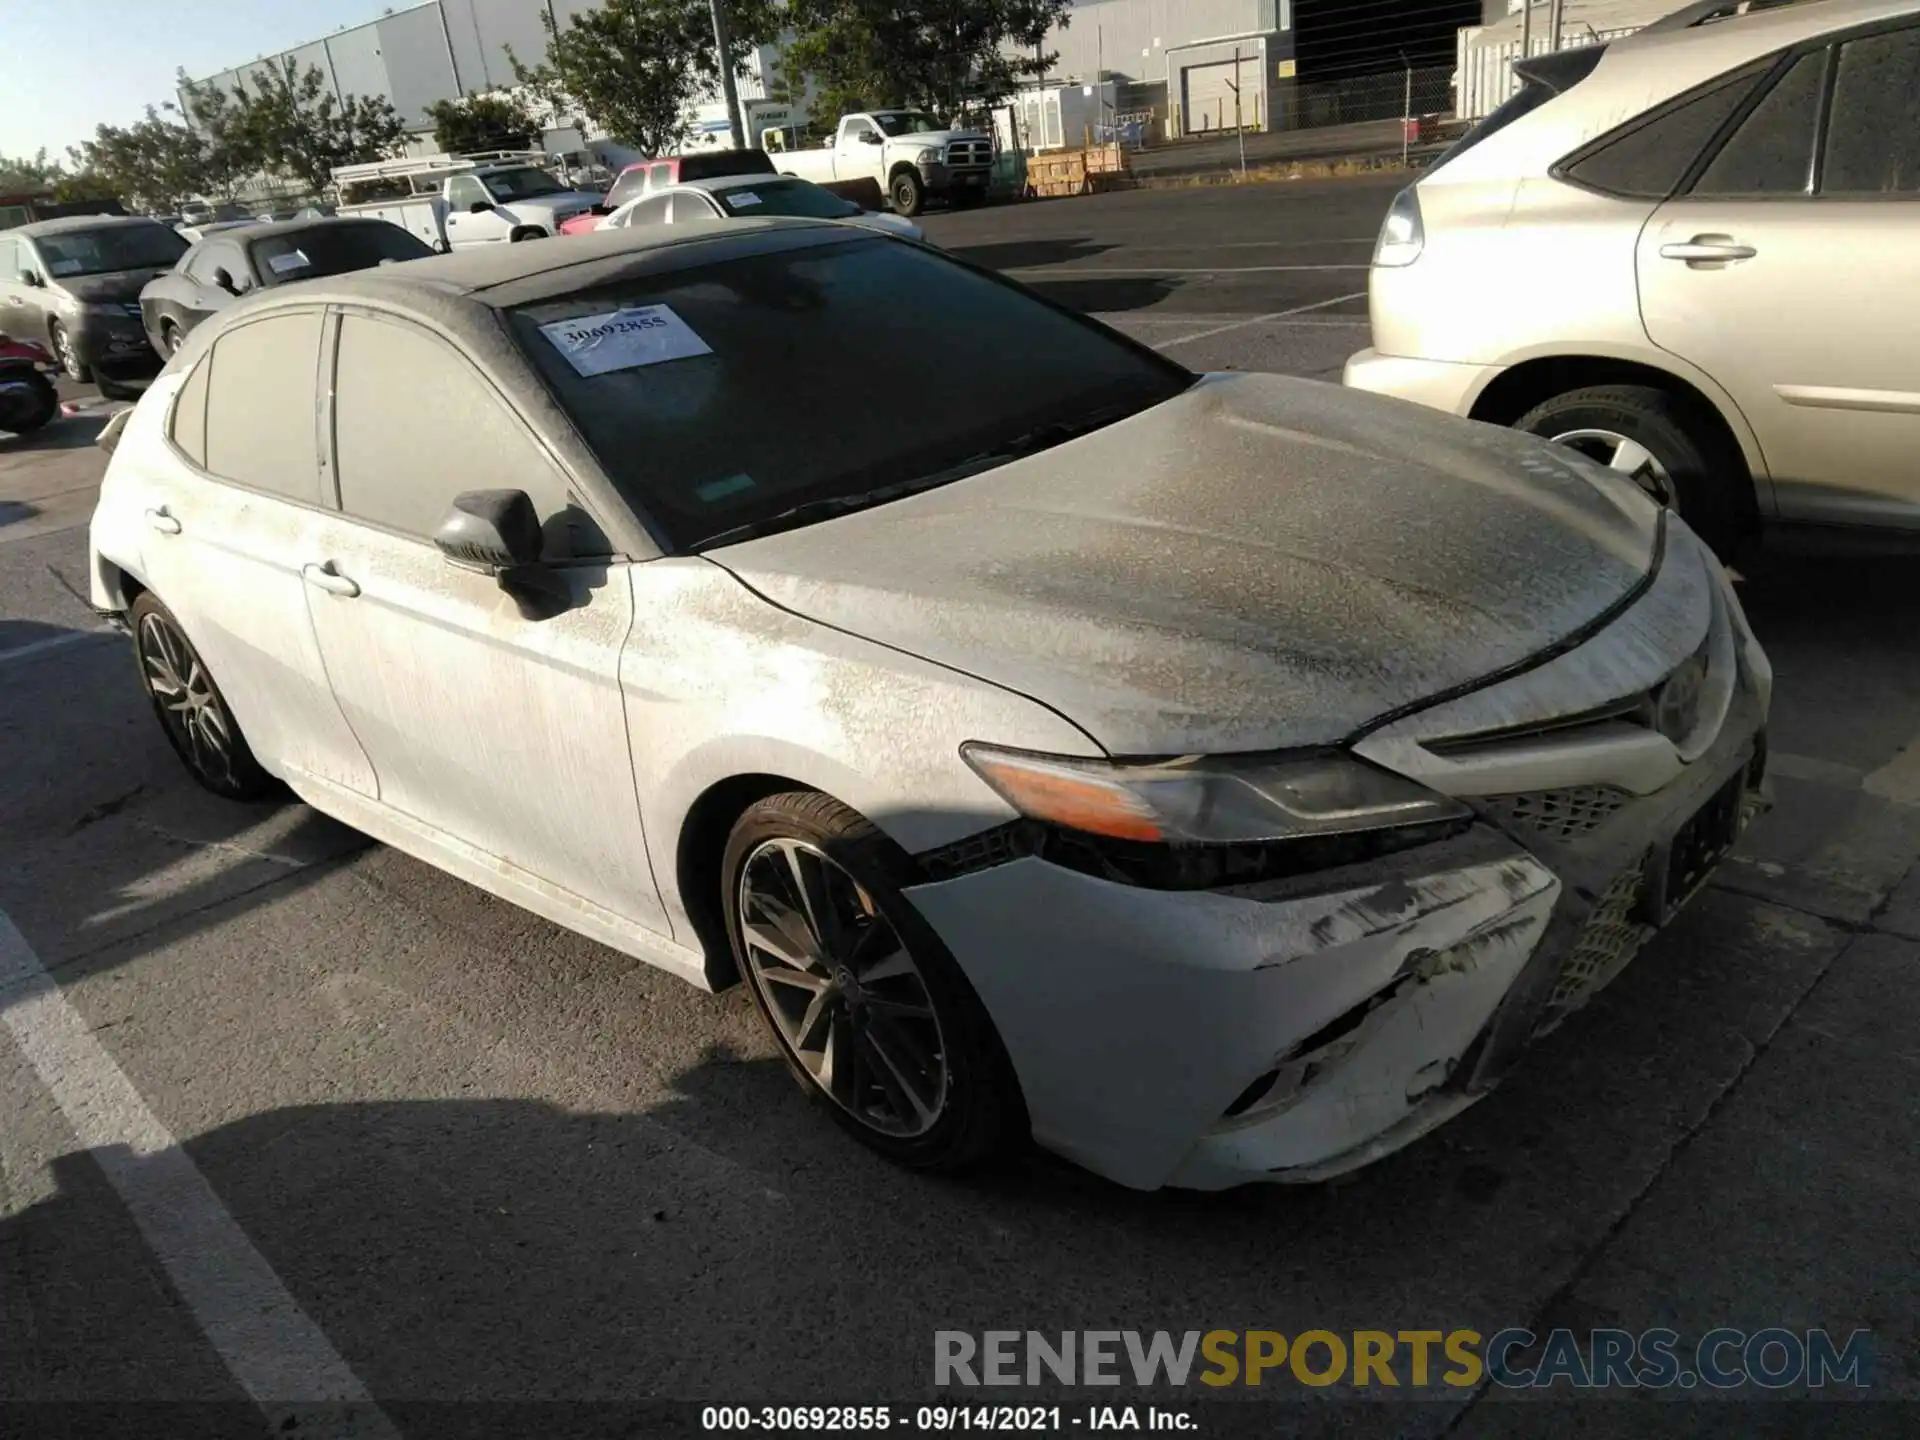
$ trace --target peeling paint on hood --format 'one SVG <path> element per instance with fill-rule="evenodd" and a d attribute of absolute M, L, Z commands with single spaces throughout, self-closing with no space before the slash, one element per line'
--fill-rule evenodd
<path fill-rule="evenodd" d="M 1617 483 L 1529 437 L 1335 386 L 1268 375 L 1219 375 L 1142 414 L 1055 448 L 915 497 L 708 553 L 769 599 L 797 613 L 1025 693 L 1070 717 L 1113 755 L 1224 753 L 1335 743 L 1390 711 L 1469 684 L 1566 641 L 1633 591 L 1653 559 L 1657 511 Z"/>

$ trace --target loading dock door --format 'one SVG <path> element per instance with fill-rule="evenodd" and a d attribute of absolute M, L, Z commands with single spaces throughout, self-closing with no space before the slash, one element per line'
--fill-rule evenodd
<path fill-rule="evenodd" d="M 1229 60 L 1186 67 L 1182 72 L 1183 86 L 1182 126 L 1185 134 L 1194 135 L 1233 129 L 1236 122 L 1235 63 Z M 1260 61 L 1257 54 L 1251 58 L 1243 57 L 1238 69 L 1242 96 L 1240 100 L 1242 124 L 1253 123 L 1252 98 L 1260 78 Z"/>

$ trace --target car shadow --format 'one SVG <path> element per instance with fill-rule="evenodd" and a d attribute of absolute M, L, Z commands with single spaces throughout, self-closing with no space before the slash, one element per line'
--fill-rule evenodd
<path fill-rule="evenodd" d="M 40 430 L 22 436 L 0 431 L 0 456 L 12 453 L 79 449 L 95 443 L 108 417 L 102 414 L 88 414 L 79 416 L 56 418 Z"/>
<path fill-rule="evenodd" d="M 1038 239 L 971 245 L 948 245 L 943 247 L 948 254 L 976 265 L 998 270 L 1038 268 L 1086 260 L 1118 247 L 1083 239 L 1042 238 Z"/>
<path fill-rule="evenodd" d="M 1025 287 L 1057 304 L 1085 313 L 1120 312 L 1148 309 L 1167 299 L 1178 287 L 1178 282 L 1169 279 L 1123 276 L 1114 278 L 1056 279 L 1037 277 L 1021 280 Z"/>

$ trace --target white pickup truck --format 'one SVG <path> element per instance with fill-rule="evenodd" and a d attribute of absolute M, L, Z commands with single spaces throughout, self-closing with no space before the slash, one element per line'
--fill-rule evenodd
<path fill-rule="evenodd" d="M 550 174 L 545 153 L 530 151 L 458 155 L 437 155 L 340 167 L 330 173 L 339 196 L 338 214 L 381 218 L 408 230 L 439 251 L 558 235 L 561 224 L 601 202 L 601 192 L 571 188 Z"/>
<path fill-rule="evenodd" d="M 976 203 L 986 196 L 992 170 L 993 142 L 985 133 L 945 129 L 936 118 L 919 111 L 881 110 L 842 116 L 831 147 L 780 152 L 763 139 L 781 173 L 823 184 L 871 179 L 880 185 L 894 211 L 906 216 L 919 215 L 929 198 L 944 198 L 957 205 Z"/>

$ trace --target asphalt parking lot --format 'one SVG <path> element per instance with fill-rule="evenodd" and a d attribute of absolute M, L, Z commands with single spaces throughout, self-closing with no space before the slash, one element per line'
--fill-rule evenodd
<path fill-rule="evenodd" d="M 1513 1434 L 1910 1433 L 1920 1398 L 1920 1085 L 1920 597 L 1909 560 L 1774 558 L 1753 570 L 1744 601 L 1778 671 L 1772 737 L 1777 802 L 1715 882 L 1609 991 L 1535 1051 L 1496 1095 L 1411 1149 L 1337 1185 L 1202 1195 L 1128 1193 L 1041 1156 L 967 1184 L 918 1180 L 862 1153 L 802 1103 L 741 991 L 710 998 L 294 806 L 232 807 L 191 786 L 146 710 L 127 651 L 85 608 L 85 523 L 103 464 L 88 420 L 68 420 L 30 441 L 0 439 L 0 1393 L 8 1434 L 261 1434 L 256 1398 L 283 1433 L 391 1435 L 674 1433 L 618 1402 L 913 1404 L 932 1398 L 935 1330 L 1627 1330 L 1871 1329 L 1875 1404 L 1619 1403 L 1480 1388 L 1303 1396 L 1290 1385 L 1201 1412 L 1201 1433 Z M 1196 368 L 1271 369 L 1330 379 L 1365 338 L 1364 267 L 1390 185 L 1301 184 L 1133 194 L 928 217 L 933 238 L 1116 324 Z M 349 1420 L 290 1401 L 371 1401 Z"/>

